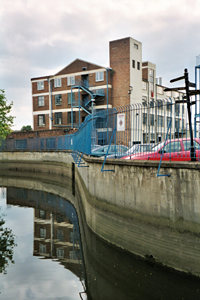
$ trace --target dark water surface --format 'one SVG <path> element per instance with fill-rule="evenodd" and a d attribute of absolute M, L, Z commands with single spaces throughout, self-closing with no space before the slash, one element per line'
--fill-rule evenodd
<path fill-rule="evenodd" d="M 51 300 L 63 300 L 82 299 L 95 300 L 164 299 L 200 299 L 200 280 L 194 277 L 186 275 L 157 266 L 151 261 L 145 261 L 109 245 L 92 233 L 85 223 L 83 211 L 80 206 L 79 221 L 76 211 L 70 203 L 60 197 L 42 192 L 15 188 L 0 188 L 0 220 L 5 220 L 3 227 L 11 229 L 17 245 L 13 247 L 13 255 L 14 263 L 10 262 L 5 269 L 6 274 L 0 273 L 0 299 L 4 300 Z M 0 259 L 2 259 L 2 249 L 0 249 Z"/>

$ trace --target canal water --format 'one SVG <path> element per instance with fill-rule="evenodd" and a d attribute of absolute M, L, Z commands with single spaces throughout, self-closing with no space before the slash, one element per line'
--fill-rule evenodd
<path fill-rule="evenodd" d="M 186 299 L 191 300 L 200 299 L 200 280 L 194 277 L 182 274 L 154 264 L 150 257 L 144 260 L 120 250 L 106 243 L 92 232 L 85 223 L 83 211 L 81 207 L 78 215 L 75 209 L 67 200 L 57 196 L 43 192 L 12 187 L 6 188 L 1 186 L 0 191 L 0 300 L 11 300 L 75 300 L 82 299 L 95 300 L 166 299 Z"/>

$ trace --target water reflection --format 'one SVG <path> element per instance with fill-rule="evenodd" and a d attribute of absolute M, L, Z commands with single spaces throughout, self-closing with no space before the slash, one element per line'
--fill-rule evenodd
<path fill-rule="evenodd" d="M 3 213 L 4 212 L 0 211 L 0 273 L 2 273 L 6 274 L 7 272 L 7 268 L 9 264 L 10 263 L 14 263 L 13 256 L 14 247 L 16 246 L 14 234 L 13 233 L 11 228 L 5 227 L 5 221 L 3 217 Z M 3 189 L 2 188 L 1 193 L 2 198 L 5 197 L 5 189 Z"/>
<path fill-rule="evenodd" d="M 1 280 L 0 290 L 4 298 L 0 299 L 12 299 L 12 295 L 18 295 L 17 299 L 52 299 L 53 294 L 56 299 L 74 299 L 81 298 L 83 294 L 85 285 L 84 282 L 84 277 L 78 220 L 76 212 L 73 206 L 65 200 L 51 194 L 38 191 L 28 190 L 17 188 L 7 188 L 7 215 L 12 214 L 12 219 L 6 221 L 13 223 L 13 214 L 11 213 L 14 205 L 16 223 L 20 222 L 22 234 L 25 236 L 25 239 L 18 237 L 19 241 L 19 247 L 27 252 L 28 244 L 24 248 L 23 244 L 27 242 L 32 245 L 32 251 L 33 257 L 41 262 L 47 269 L 43 273 L 45 278 L 41 280 L 39 267 L 37 271 L 30 257 L 28 259 L 25 251 L 23 259 L 30 268 L 28 272 L 25 265 L 21 266 L 19 258 L 20 254 L 17 250 L 16 261 L 16 266 L 15 270 L 9 269 L 6 285 L 4 276 Z M 44 292 L 36 290 L 33 283 L 29 281 L 29 287 L 24 287 L 25 283 L 18 279 L 21 277 L 25 279 L 21 273 L 26 272 L 28 278 L 32 272 L 38 276 L 38 280 L 35 278 L 37 286 L 44 288 Z M 42 261 L 47 261 L 56 263 L 70 271 L 75 277 L 68 274 L 68 281 L 64 281 L 63 272 L 58 268 L 49 268 L 49 265 L 42 263 Z M 49 285 L 52 280 L 49 280 L 50 273 L 50 269 L 56 270 L 54 275 L 52 271 L 52 278 L 59 277 L 59 284 L 55 289 L 53 293 L 46 291 L 45 285 Z M 32 238 L 33 244 L 28 236 L 22 232 L 24 227 L 29 226 L 25 214 L 29 215 L 29 219 L 32 224 L 33 232 Z M 33 218 L 30 218 L 29 213 L 18 213 L 16 208 L 24 210 L 25 207 L 33 207 Z M 5 287 L 8 286 L 10 277 L 15 283 L 16 292 L 6 291 Z M 17 273 L 18 278 L 13 279 L 12 272 Z M 59 291 L 59 285 L 64 289 Z M 13 227 L 20 225 L 14 223 Z M 16 215 L 20 214 L 20 220 Z M 65 295 L 62 294 L 65 289 Z M 66 283 L 66 287 L 62 286 Z M 15 206 L 21 206 L 21 208 Z M 77 284 L 81 282 L 82 284 Z"/>
<path fill-rule="evenodd" d="M 156 265 L 151 260 L 145 261 L 135 256 L 118 249 L 110 245 L 94 234 L 88 227 L 85 221 L 84 211 L 80 201 L 78 201 L 77 212 L 78 210 L 79 221 L 75 209 L 66 199 L 50 194 L 43 192 L 9 187 L 7 190 L 7 203 L 11 205 L 34 208 L 32 220 L 29 218 L 33 225 L 33 244 L 31 244 L 33 256 L 37 261 L 55 263 L 60 266 L 66 271 L 70 270 L 70 274 L 74 274 L 77 279 L 83 285 L 77 285 L 78 288 L 72 291 L 72 285 L 69 284 L 71 277 L 66 278 L 64 273 L 57 267 L 43 266 L 44 272 L 42 277 L 47 277 L 48 284 L 44 283 L 43 278 L 36 282 L 45 292 L 36 297 L 32 289 L 32 294 L 27 292 L 25 297 L 16 296 L 16 299 L 57 299 L 61 300 L 72 299 L 105 300 L 127 300 L 138 299 L 142 300 L 151 299 L 189 299 L 200 299 L 200 279 L 179 273 Z M 49 276 L 53 277 L 55 282 L 57 277 L 66 287 L 61 297 L 58 289 L 54 286 L 55 292 L 49 290 L 44 286 L 46 285 L 50 288 L 52 281 Z M 35 260 L 33 265 L 29 260 L 30 272 L 34 272 L 36 262 Z M 24 226 L 26 226 L 27 219 L 24 218 Z M 7 282 L 10 284 L 9 277 Z M 34 273 L 39 276 L 38 272 Z M 3 299 L 12 299 L 12 297 L 8 298 Z"/>

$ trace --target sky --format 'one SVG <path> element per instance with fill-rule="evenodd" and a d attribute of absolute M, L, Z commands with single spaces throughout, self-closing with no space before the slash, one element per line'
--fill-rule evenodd
<path fill-rule="evenodd" d="M 185 68 L 188 68 L 190 79 L 194 82 L 194 70 L 196 63 L 196 58 L 200 53 L 200 0 L 66 0 L 0 0 L 0 89 L 4 89 L 8 100 L 13 102 L 12 114 L 15 118 L 13 130 L 20 130 L 23 125 L 33 125 L 32 114 L 31 78 L 54 74 L 69 64 L 77 58 L 85 60 L 105 67 L 109 67 L 109 41 L 130 36 L 142 42 L 143 48 L 143 61 L 147 60 L 156 64 L 157 70 L 157 77 L 162 77 L 164 85 L 170 86 L 169 80 L 175 77 L 182 76 Z"/>

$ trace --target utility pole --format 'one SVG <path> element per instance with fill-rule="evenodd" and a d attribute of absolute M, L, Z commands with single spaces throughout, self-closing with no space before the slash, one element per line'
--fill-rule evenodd
<path fill-rule="evenodd" d="M 196 154 L 194 144 L 193 136 L 191 112 L 191 106 L 195 104 L 196 104 L 196 100 L 191 102 L 190 100 L 190 96 L 200 94 L 200 90 L 190 90 L 190 87 L 196 88 L 196 84 L 195 83 L 191 83 L 189 80 L 188 70 L 186 68 L 184 71 L 184 75 L 180 77 L 170 80 L 171 83 L 181 80 L 185 80 L 185 87 L 170 88 L 166 88 L 165 91 L 174 91 L 185 90 L 186 96 L 183 97 L 183 100 L 177 100 L 176 103 L 186 103 L 187 105 L 188 119 L 189 123 L 190 139 L 190 157 L 191 161 L 196 161 Z"/>

